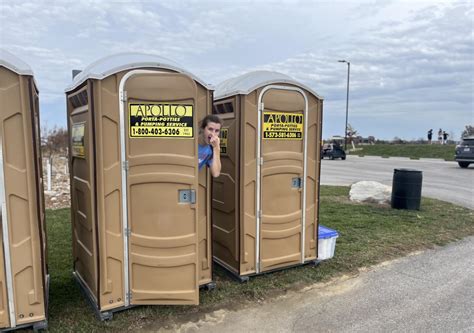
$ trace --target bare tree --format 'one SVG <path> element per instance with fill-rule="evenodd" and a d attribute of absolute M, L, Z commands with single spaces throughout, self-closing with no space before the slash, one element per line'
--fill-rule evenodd
<path fill-rule="evenodd" d="M 474 135 L 474 126 L 472 125 L 466 125 L 465 128 L 466 129 L 462 132 L 461 137 L 462 138 L 469 136 L 470 136 Z"/>
<path fill-rule="evenodd" d="M 65 156 L 67 153 L 68 143 L 69 141 L 67 129 L 60 127 L 55 126 L 48 129 L 47 126 L 43 126 L 41 133 L 42 133 L 41 143 L 43 156 L 51 158 L 54 155 L 61 155 Z"/>

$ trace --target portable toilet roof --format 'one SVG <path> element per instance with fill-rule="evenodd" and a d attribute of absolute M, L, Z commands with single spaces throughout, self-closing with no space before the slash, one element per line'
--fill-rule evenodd
<path fill-rule="evenodd" d="M 102 58 L 93 63 L 88 66 L 75 77 L 71 85 L 66 88 L 65 93 L 75 89 L 88 79 L 103 79 L 109 76 L 124 70 L 136 68 L 158 68 L 171 70 L 188 75 L 196 81 L 208 89 L 213 90 L 212 86 L 207 84 L 198 77 L 182 68 L 179 64 L 169 59 L 157 55 L 140 53 L 129 52 L 127 53 L 119 53 Z"/>
<path fill-rule="evenodd" d="M 261 70 L 262 71 L 253 71 L 227 80 L 217 85 L 214 95 L 215 100 L 238 94 L 246 95 L 259 88 L 268 85 L 278 83 L 285 83 L 294 85 L 307 90 L 320 99 L 324 99 L 317 94 L 314 90 L 289 76 L 278 72 Z"/>
<path fill-rule="evenodd" d="M 20 75 L 29 75 L 33 76 L 33 72 L 30 66 L 19 58 L 11 53 L 5 50 L 0 48 L 0 65 L 5 67 L 14 72 Z"/>

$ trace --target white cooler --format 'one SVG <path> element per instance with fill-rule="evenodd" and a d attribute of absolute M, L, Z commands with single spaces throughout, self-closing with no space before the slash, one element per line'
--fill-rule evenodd
<path fill-rule="evenodd" d="M 326 227 L 322 225 L 318 225 L 318 260 L 324 260 L 332 258 L 334 255 L 335 250 L 336 240 L 339 236 L 337 231 Z"/>

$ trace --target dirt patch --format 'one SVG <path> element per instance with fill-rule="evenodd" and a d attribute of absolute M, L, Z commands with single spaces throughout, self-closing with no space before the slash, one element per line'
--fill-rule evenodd
<path fill-rule="evenodd" d="M 164 316 L 156 315 L 144 318 L 138 323 L 129 326 L 127 331 L 133 331 L 137 329 L 146 332 L 158 332 L 162 333 L 169 332 L 194 332 L 199 330 L 205 323 L 219 323 L 223 321 L 229 313 L 239 311 L 248 308 L 261 306 L 280 298 L 288 296 L 298 292 L 304 287 L 304 283 L 295 283 L 297 284 L 283 290 L 271 289 L 262 297 L 257 300 L 251 300 L 243 298 L 234 298 L 219 302 L 218 304 L 200 305 L 197 307 L 190 307 L 182 312 L 165 315 Z"/>
<path fill-rule="evenodd" d="M 48 189 L 48 158 L 43 158 L 43 182 L 45 201 L 45 209 L 50 209 L 69 208 L 71 203 L 70 198 L 70 184 L 68 160 L 67 157 L 55 155 L 50 158 L 51 164 L 51 180 L 50 189 Z"/>

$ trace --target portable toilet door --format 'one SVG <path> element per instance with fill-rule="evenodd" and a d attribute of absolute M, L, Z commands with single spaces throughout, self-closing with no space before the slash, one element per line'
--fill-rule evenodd
<path fill-rule="evenodd" d="M 308 100 L 302 88 L 279 85 L 268 85 L 260 91 L 258 98 L 257 155 L 257 199 L 256 203 L 257 215 L 257 237 L 256 256 L 259 261 L 257 268 L 257 273 L 263 272 L 281 267 L 294 265 L 305 262 L 305 229 L 304 225 L 306 209 L 306 185 L 307 165 L 306 161 Z"/>
<path fill-rule="evenodd" d="M 0 217 L 0 330 L 20 329 L 31 326 L 35 329 L 42 329 L 47 327 L 46 317 L 47 313 L 48 289 L 49 278 L 46 263 L 46 238 L 44 218 L 44 205 L 40 143 L 38 93 L 31 68 L 9 52 L 0 49 Z"/>
<path fill-rule="evenodd" d="M 213 182 L 213 221 L 214 257 L 217 262 L 242 279 L 252 275 L 303 264 L 317 259 L 317 225 L 320 159 L 318 150 L 321 133 L 321 121 L 322 99 L 310 89 L 285 75 L 273 72 L 260 71 L 248 73 L 217 85 L 213 110 L 224 120 L 222 131 L 224 137 L 221 141 L 224 152 L 221 157 L 222 167 L 221 176 Z"/>
<path fill-rule="evenodd" d="M 210 226 L 207 212 L 209 180 L 204 173 L 198 174 L 197 151 L 198 120 L 211 112 L 212 92 L 203 82 L 166 59 L 152 55 L 125 53 L 101 59 L 84 70 L 66 90 L 68 101 L 68 120 L 71 137 L 71 183 L 74 256 L 75 263 L 74 274 L 96 309 L 100 317 L 104 319 L 112 312 L 125 307 L 142 304 L 199 304 L 199 284 L 210 282 L 211 277 L 210 252 Z M 85 201 L 83 191 L 88 191 Z"/>
<path fill-rule="evenodd" d="M 135 70 L 129 72 L 122 78 L 119 93 L 122 97 L 121 110 L 120 115 L 127 115 L 122 124 L 121 144 L 124 168 L 122 170 L 123 201 L 124 215 L 128 219 L 123 222 L 128 227 L 129 239 L 124 245 L 128 248 L 128 254 L 130 304 L 199 304 L 197 229 L 198 219 L 196 203 L 196 192 L 198 188 L 198 170 L 195 158 L 196 149 L 197 123 L 195 100 L 197 95 L 196 83 L 188 76 L 176 73 L 161 73 L 145 70 Z"/>

